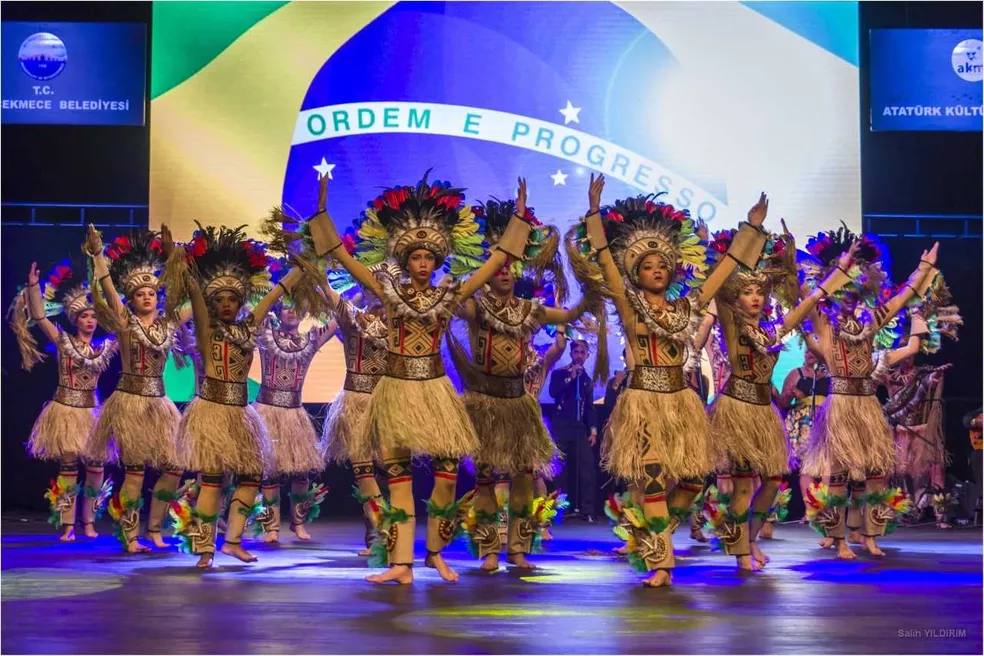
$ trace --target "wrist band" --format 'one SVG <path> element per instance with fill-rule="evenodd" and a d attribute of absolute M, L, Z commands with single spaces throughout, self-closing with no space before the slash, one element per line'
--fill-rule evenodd
<path fill-rule="evenodd" d="M 838 265 L 836 268 L 844 274 L 849 276 L 850 274 L 846 270 L 842 268 Z"/>
<path fill-rule="evenodd" d="M 595 214 L 599 214 L 600 216 L 600 210 L 595 210 L 593 211 L 589 210 L 589 211 L 585 216 L 585 218 L 589 218 Z"/>
<path fill-rule="evenodd" d="M 609 246 L 610 245 L 606 244 L 605 245 L 595 250 L 599 253 L 601 253 L 601 252 L 609 249 Z"/>
<path fill-rule="evenodd" d="M 101 282 L 107 278 L 110 278 L 110 274 L 105 274 L 107 275 L 102 276 L 99 278 L 98 278 L 97 282 Z"/>
<path fill-rule="evenodd" d="M 290 290 L 281 282 L 277 282 L 277 286 L 281 287 L 281 288 L 285 294 L 289 296 L 290 294 Z"/>
<path fill-rule="evenodd" d="M 732 254 L 730 252 L 726 252 L 725 255 L 735 261 L 738 265 L 743 265 L 743 263 L 739 260 Z"/>
<path fill-rule="evenodd" d="M 823 285 L 818 285 L 817 288 L 818 289 L 822 292 L 824 296 L 831 296 L 830 292 L 829 292 L 821 286 Z"/>
<path fill-rule="evenodd" d="M 907 281 L 903 286 L 909 288 L 918 298 L 919 294 L 915 287 L 914 287 Z"/>
<path fill-rule="evenodd" d="M 920 263 L 929 265 L 930 268 L 935 268 L 935 264 L 923 259 L 920 259 Z"/>

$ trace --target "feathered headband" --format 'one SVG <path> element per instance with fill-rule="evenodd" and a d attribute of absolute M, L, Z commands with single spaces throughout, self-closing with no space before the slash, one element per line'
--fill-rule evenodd
<path fill-rule="evenodd" d="M 860 242 L 855 254 L 853 265 L 848 271 L 852 281 L 832 296 L 826 299 L 827 304 L 837 307 L 849 293 L 859 296 L 866 305 L 873 307 L 892 286 L 886 271 L 889 267 L 887 248 L 871 235 L 855 235 L 843 224 L 838 230 L 819 233 L 808 240 L 806 248 L 808 254 L 800 254 L 799 264 L 803 277 L 803 283 L 812 291 L 837 265 L 838 260 L 843 253 L 847 252 L 854 241 Z"/>
<path fill-rule="evenodd" d="M 790 236 L 784 235 L 770 234 L 755 269 L 749 269 L 739 263 L 721 288 L 723 300 L 733 306 L 742 290 L 751 285 L 759 285 L 766 297 L 773 297 L 787 310 L 793 308 L 798 302 L 799 293 L 795 244 Z M 714 259 L 720 259 L 727 253 L 737 231 L 733 229 L 716 232 L 709 246 L 708 252 Z"/>
<path fill-rule="evenodd" d="M 527 240 L 522 259 L 513 259 L 510 265 L 510 270 L 517 281 L 528 273 L 536 277 L 546 272 L 550 272 L 554 280 L 560 282 L 559 291 L 563 301 L 568 295 L 559 254 L 560 232 L 556 227 L 543 225 L 536 217 L 533 207 L 527 207 L 523 219 L 532 226 Z M 492 198 L 483 205 L 475 205 L 471 209 L 476 218 L 484 220 L 486 241 L 489 250 L 495 247 L 502 238 L 512 217 L 516 212 L 516 203 L 512 200 L 502 201 Z"/>
<path fill-rule="evenodd" d="M 446 271 L 455 276 L 467 275 L 482 266 L 484 226 L 464 203 L 463 190 L 452 188 L 448 182 L 427 182 L 429 170 L 415 187 L 404 186 L 388 189 L 371 202 L 360 218 L 358 236 L 362 241 L 360 252 L 363 261 L 370 266 L 380 264 L 389 257 L 395 259 L 402 269 L 406 268 L 408 257 L 414 250 L 425 249 L 434 254 L 439 266 L 443 265 Z"/>
<path fill-rule="evenodd" d="M 701 284 L 706 276 L 705 247 L 696 233 L 696 227 L 687 210 L 678 210 L 671 205 L 654 200 L 662 194 L 653 194 L 622 199 L 601 209 L 602 222 L 612 255 L 621 274 L 634 285 L 638 285 L 638 266 L 646 256 L 656 254 L 674 275 L 674 280 L 667 292 L 667 298 L 676 298 Z M 581 254 L 590 254 L 591 248 L 583 220 L 577 228 L 576 236 Z"/>
<path fill-rule="evenodd" d="M 149 230 L 137 230 L 128 235 L 119 236 L 106 245 L 105 253 L 110 261 L 109 272 L 114 284 L 129 298 L 140 288 L 149 287 L 157 290 L 164 263 L 162 245 L 158 234 Z"/>
<path fill-rule="evenodd" d="M 79 314 L 86 310 L 94 309 L 88 280 L 89 276 L 88 268 L 80 258 L 66 258 L 56 265 L 44 281 L 44 290 L 43 297 L 45 304 L 45 315 L 50 317 L 63 312 L 73 325 Z"/>
<path fill-rule="evenodd" d="M 232 292 L 245 303 L 256 304 L 272 287 L 268 270 L 269 258 L 266 252 L 266 244 L 247 238 L 242 226 L 236 228 L 203 226 L 196 221 L 198 227 L 191 240 L 184 246 L 192 273 L 197 279 L 207 301 L 223 290 Z"/>

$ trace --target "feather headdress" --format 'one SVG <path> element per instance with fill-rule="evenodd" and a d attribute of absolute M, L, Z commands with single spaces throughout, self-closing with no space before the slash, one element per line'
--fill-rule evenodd
<path fill-rule="evenodd" d="M 453 276 L 467 275 L 480 267 L 484 253 L 484 225 L 464 203 L 463 190 L 450 187 L 449 183 L 440 181 L 428 182 L 429 170 L 415 186 L 401 186 L 388 189 L 372 201 L 359 220 L 358 235 L 361 241 L 359 251 L 362 261 L 371 266 L 383 263 L 387 259 L 393 258 L 405 271 L 410 253 L 423 248 L 434 254 L 438 264 Z"/>

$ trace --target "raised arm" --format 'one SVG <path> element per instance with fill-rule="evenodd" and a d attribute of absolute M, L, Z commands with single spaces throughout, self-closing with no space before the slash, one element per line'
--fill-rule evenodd
<path fill-rule="evenodd" d="M 348 253 L 326 208 L 327 198 L 328 176 L 326 175 L 320 179 L 317 214 L 309 220 L 308 224 L 316 253 L 318 257 L 330 256 L 336 259 L 356 280 L 364 288 L 370 290 L 380 298 L 383 297 L 382 285 L 365 265 Z"/>
<path fill-rule="evenodd" d="M 885 355 L 887 366 L 894 367 L 909 358 L 913 357 L 918 354 L 921 347 L 923 337 L 928 333 L 928 328 L 924 319 L 918 313 L 912 316 L 910 335 L 905 345 L 891 350 Z"/>
<path fill-rule="evenodd" d="M 275 285 L 271 291 L 266 294 L 251 312 L 254 318 L 254 322 L 259 318 L 265 317 L 272 307 L 285 293 L 289 294 L 292 287 L 304 273 L 296 266 L 289 270 L 287 274 Z"/>
<path fill-rule="evenodd" d="M 606 284 L 613 294 L 617 312 L 622 321 L 624 326 L 634 325 L 635 321 L 634 313 L 625 297 L 626 291 L 620 273 L 608 247 L 608 243 L 604 231 L 600 210 L 601 197 L 605 183 L 605 178 L 602 174 L 596 179 L 592 173 L 589 188 L 589 208 L 588 213 L 585 217 L 586 228 L 591 248 L 598 252 L 598 262 L 602 269 Z"/>
<path fill-rule="evenodd" d="M 846 285 L 851 279 L 847 273 L 860 242 L 854 241 L 848 251 L 842 254 L 835 269 L 810 293 L 803 298 L 801 289 L 801 299 L 797 306 L 783 317 L 783 332 L 787 333 L 799 326 L 808 315 L 815 316 L 815 309 L 820 300 L 835 293 Z"/>
<path fill-rule="evenodd" d="M 694 347 L 699 351 L 703 349 L 707 343 L 712 328 L 714 324 L 718 319 L 718 311 L 716 302 L 712 300 L 708 307 L 708 311 L 704 316 L 699 326 L 694 339 Z"/>
<path fill-rule="evenodd" d="M 920 259 L 920 263 L 910 276 L 899 292 L 876 310 L 876 329 L 880 329 L 890 320 L 915 296 L 924 297 L 932 283 L 937 271 L 936 266 L 939 243 L 935 242 L 932 248 L 928 251 L 924 251 Z"/>
<path fill-rule="evenodd" d="M 758 201 L 748 212 L 747 223 L 742 223 L 725 256 L 715 266 L 699 290 L 699 302 L 704 305 L 708 304 L 739 263 L 750 269 L 756 268 L 768 236 L 760 229 L 768 213 L 768 198 L 763 191 Z"/>
<path fill-rule="evenodd" d="M 101 237 L 93 225 L 89 223 L 86 243 L 83 249 L 93 261 L 94 275 L 104 294 L 110 310 L 122 320 L 126 319 L 126 308 L 120 296 L 110 275 Z"/>
<path fill-rule="evenodd" d="M 48 340 L 55 344 L 58 342 L 58 329 L 46 316 L 44 309 L 44 303 L 42 299 L 39 282 L 40 276 L 36 262 L 32 262 L 28 276 L 28 283 L 26 289 L 28 313 L 31 320 L 35 322 L 39 327 Z"/>
<path fill-rule="evenodd" d="M 566 326 L 562 325 L 558 325 L 553 344 L 548 348 L 544 355 L 544 374 L 549 373 L 563 354 L 567 346 Z"/>
<path fill-rule="evenodd" d="M 546 324 L 555 325 L 567 324 L 572 323 L 581 317 L 587 309 L 589 305 L 589 299 L 584 295 L 579 302 L 573 307 L 568 309 L 543 306 L 541 310 L 541 323 Z"/>
<path fill-rule="evenodd" d="M 491 279 L 494 274 L 513 259 L 522 260 L 531 227 L 523 218 L 526 211 L 527 187 L 525 178 L 519 178 L 516 205 L 516 213 L 511 217 L 502 237 L 486 261 L 480 268 L 461 284 L 458 290 L 458 301 L 464 301 L 472 296 Z"/>

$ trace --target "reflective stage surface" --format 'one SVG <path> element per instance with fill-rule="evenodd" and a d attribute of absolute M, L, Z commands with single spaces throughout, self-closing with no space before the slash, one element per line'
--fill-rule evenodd
<path fill-rule="evenodd" d="M 377 586 L 362 581 L 369 571 L 356 553 L 361 546 L 362 523 L 319 519 L 310 529 L 315 541 L 298 544 L 285 525 L 280 548 L 244 541 L 260 560 L 247 566 L 219 553 L 212 571 L 196 570 L 193 557 L 173 552 L 124 556 L 105 521 L 98 525 L 101 537 L 63 545 L 44 521 L 5 517 L 2 526 L 2 653 L 709 653 L 982 653 L 982 554 L 980 529 L 939 531 L 932 527 L 902 529 L 883 540 L 885 559 L 863 555 L 848 563 L 817 547 L 817 535 L 802 524 L 778 526 L 775 540 L 761 543 L 772 561 L 760 574 L 738 574 L 731 559 L 691 540 L 681 528 L 674 537 L 678 563 L 672 589 L 643 589 L 638 575 L 610 552 L 618 544 L 605 523 L 590 525 L 574 519 L 555 529 L 555 538 L 535 560 L 542 568 L 532 573 L 506 569 L 492 575 L 480 572 L 460 542 L 447 551 L 449 563 L 462 574 L 458 584 L 446 584 L 418 558 L 413 587 Z M 419 527 L 417 556 L 423 556 L 423 529 Z"/>

